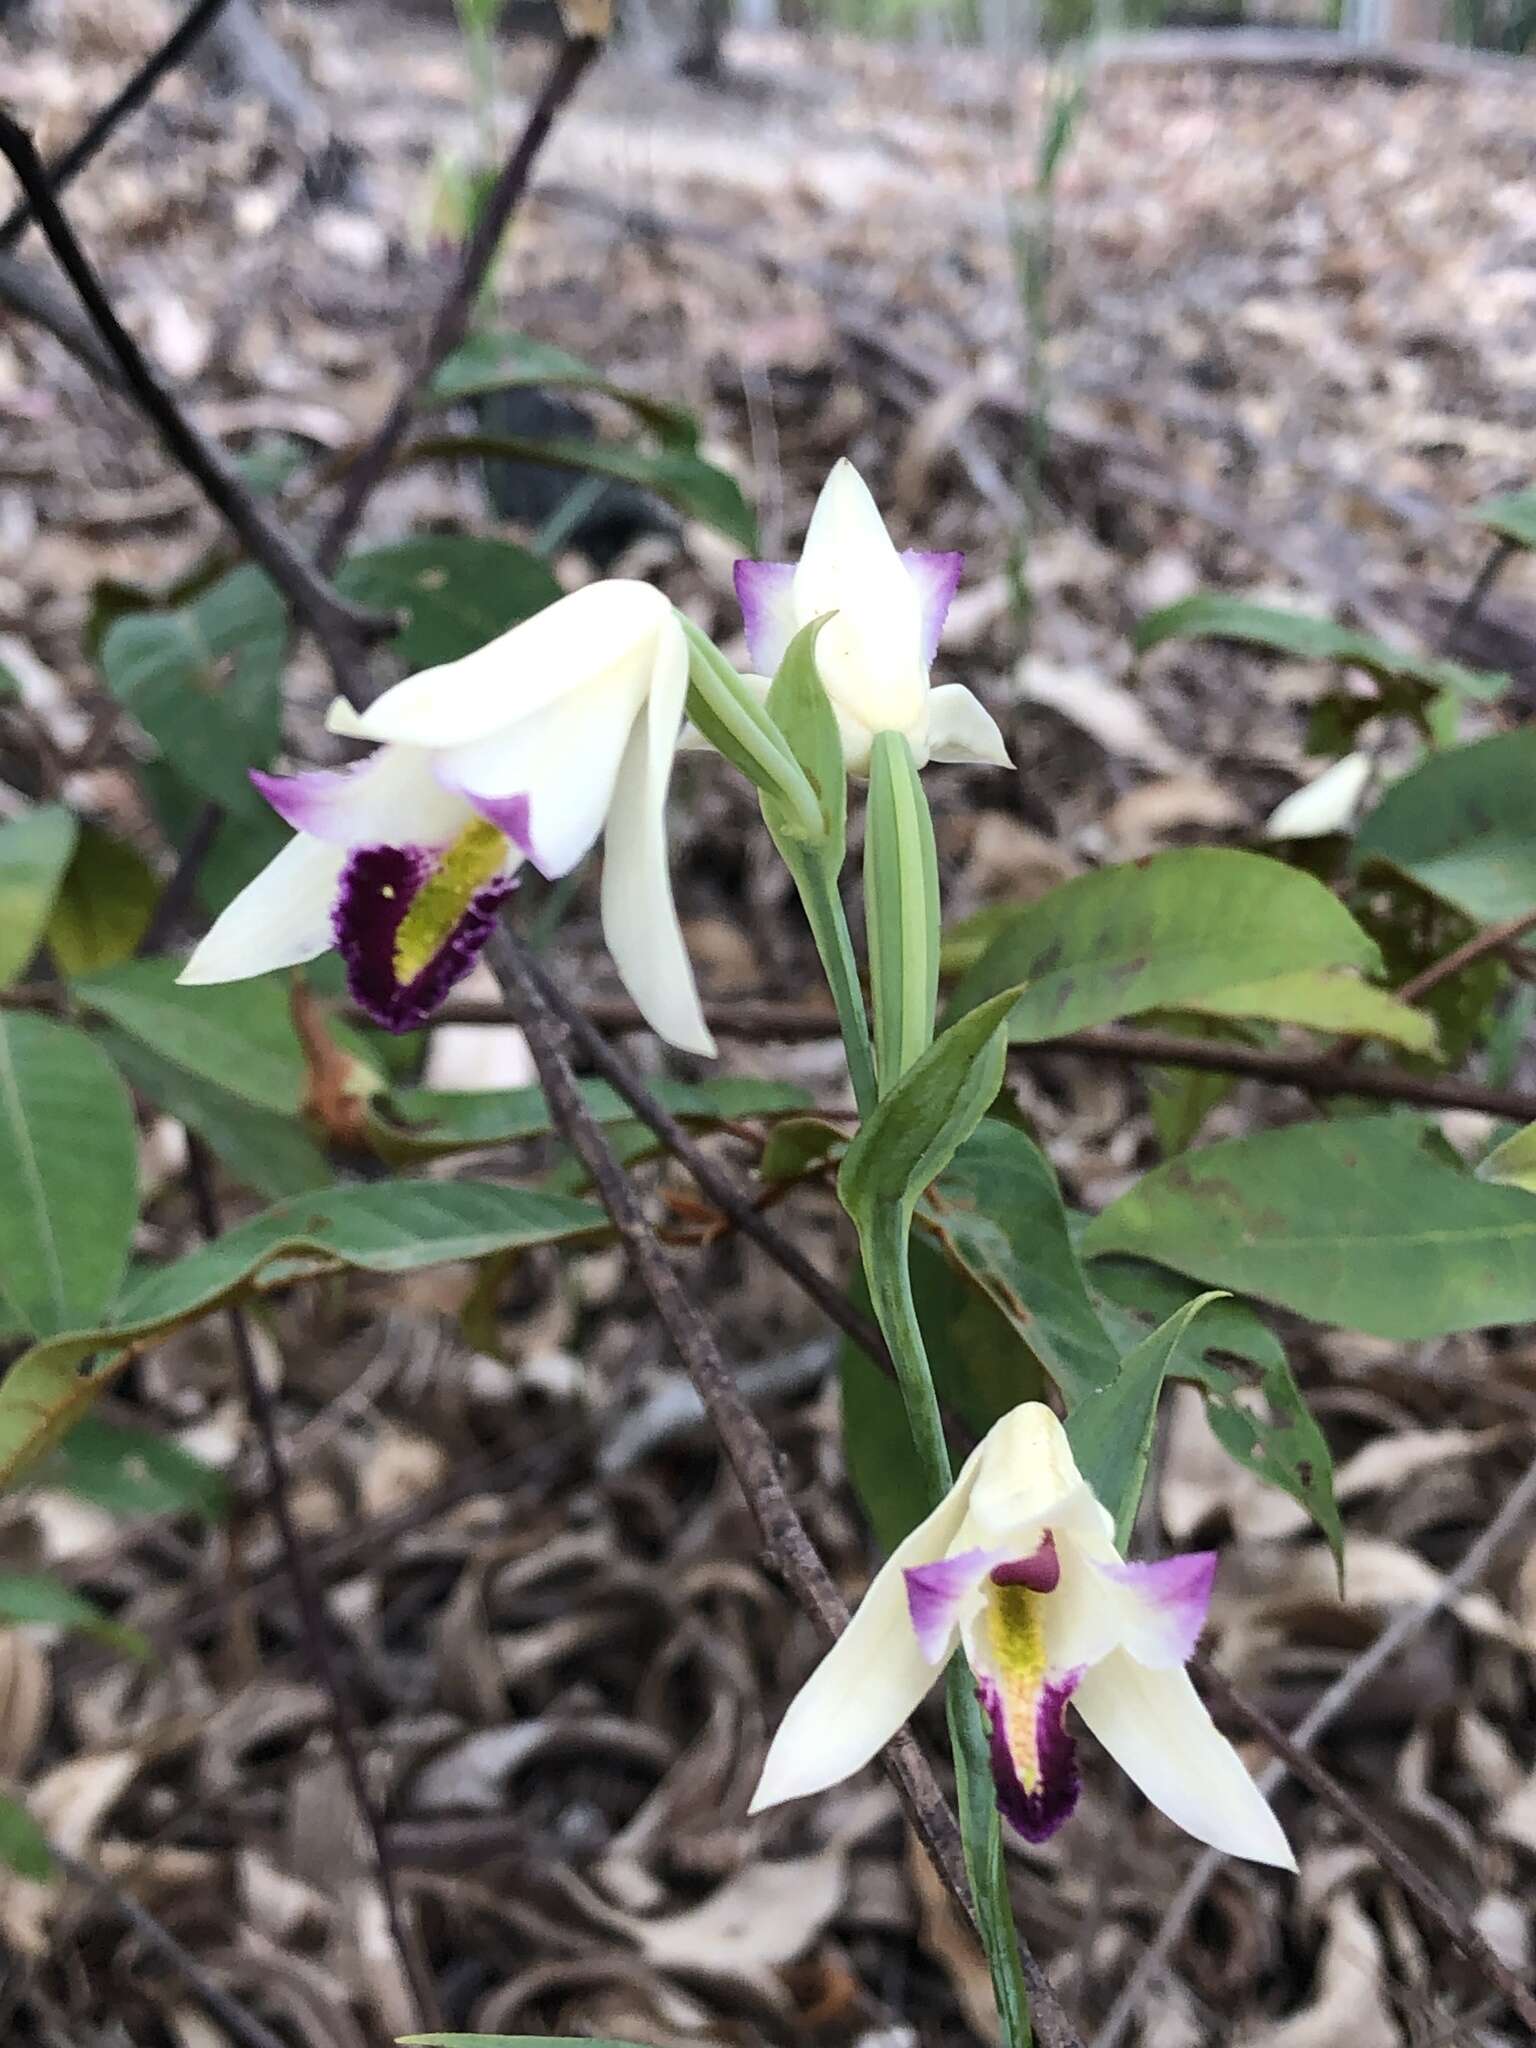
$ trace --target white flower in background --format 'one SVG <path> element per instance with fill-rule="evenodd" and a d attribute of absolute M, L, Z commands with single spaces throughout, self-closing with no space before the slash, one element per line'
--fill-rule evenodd
<path fill-rule="evenodd" d="M 1110 1517 L 1081 1478 L 1062 1424 L 1045 1405 L 1028 1402 L 1003 1417 L 971 1455 L 946 1499 L 905 1539 L 876 1577 L 848 1627 L 793 1701 L 771 1746 L 751 1810 L 822 1790 L 862 1767 L 890 1739 L 941 1675 L 957 1645 L 964 1648 L 990 1728 L 992 1764 L 1000 1812 L 1024 1838 L 1038 1842 L 1052 1835 L 1072 1813 L 1080 1790 L 1074 1740 L 1063 1723 L 1068 1704 L 1151 1801 L 1197 1839 L 1221 1850 L 1292 1870 L 1295 1862 L 1276 1819 L 1228 1740 L 1218 1732 L 1184 1669 L 1203 1623 L 1216 1563 L 1209 1552 L 1138 1565 L 1119 1558 Z"/>
<path fill-rule="evenodd" d="M 835 464 L 818 498 L 798 564 L 739 560 L 734 574 L 752 662 L 766 679 L 774 675 L 794 634 L 823 614 L 831 614 L 816 640 L 817 665 L 841 729 L 847 766 L 865 773 L 874 735 L 891 729 L 904 735 L 919 768 L 930 760 L 1009 766 L 1005 744 L 992 717 L 967 688 L 954 684 L 931 688 L 929 678 L 945 617 L 963 569 L 963 554 L 897 552 L 868 488 L 846 458 Z"/>
<path fill-rule="evenodd" d="M 1264 837 L 1271 839 L 1298 839 L 1318 837 L 1351 829 L 1375 768 L 1371 755 L 1355 751 L 1336 760 L 1281 802 L 1264 824 Z"/>
<path fill-rule="evenodd" d="M 664 805 L 687 689 L 687 647 L 670 602 L 646 584 L 612 579 L 568 595 L 472 654 L 406 679 L 360 715 L 338 702 L 328 722 L 340 733 L 384 743 L 365 759 L 345 769 L 252 780 L 297 835 L 222 913 L 179 977 L 188 984 L 232 981 L 299 964 L 335 947 L 345 960 L 352 997 L 376 1020 L 395 1031 L 420 1025 L 475 963 L 524 858 L 548 878 L 567 874 L 605 833 L 601 907 L 604 935 L 624 983 L 652 1029 L 683 1050 L 712 1054 L 675 910 L 667 864 Z"/>

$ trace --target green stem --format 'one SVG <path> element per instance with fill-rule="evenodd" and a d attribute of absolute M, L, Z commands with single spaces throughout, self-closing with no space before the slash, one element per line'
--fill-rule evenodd
<path fill-rule="evenodd" d="M 870 1030 L 850 932 L 833 871 L 817 853 L 799 851 L 788 841 L 780 845 L 804 908 L 836 1008 L 855 1100 L 861 1118 L 871 1114 L 878 1095 Z"/>
<path fill-rule="evenodd" d="M 989 1741 L 968 1669 L 959 1657 L 949 1667 L 947 1701 L 962 1842 L 982 1939 L 1007 2048 L 1029 2048 L 1033 2039 L 1027 1992 L 1022 1975 L 989 1754 Z M 894 1204 L 881 1204 L 860 1238 L 872 1305 L 896 1367 L 910 1432 L 922 1464 L 930 1506 L 938 1504 L 951 1485 L 952 1469 L 940 1411 L 911 1286 L 909 1256 L 909 1217 Z"/>

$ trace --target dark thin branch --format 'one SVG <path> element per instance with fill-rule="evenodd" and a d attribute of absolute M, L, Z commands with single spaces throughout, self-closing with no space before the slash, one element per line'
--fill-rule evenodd
<path fill-rule="evenodd" d="M 498 174 L 459 253 L 455 274 L 437 309 L 425 344 L 402 378 L 388 411 L 348 472 L 316 553 L 321 567 L 329 571 L 340 560 L 370 498 L 386 473 L 414 418 L 420 398 L 443 361 L 464 340 L 484 281 L 527 189 L 535 163 L 554 124 L 603 46 L 593 37 L 574 37 L 561 44 L 519 139 Z"/>
<path fill-rule="evenodd" d="M 122 396 L 127 390 L 114 359 L 71 302 L 58 293 L 48 279 L 39 275 L 31 264 L 11 254 L 0 254 L 0 310 L 8 310 L 53 336 L 100 385 Z"/>
<path fill-rule="evenodd" d="M 45 168 L 54 195 L 59 195 L 109 140 L 117 128 L 148 100 L 160 82 L 189 53 L 229 0 L 197 0 L 176 28 L 87 125 L 75 142 Z M 0 253 L 10 249 L 22 237 L 33 216 L 32 204 L 25 197 L 0 224 Z"/>
<path fill-rule="evenodd" d="M 690 1376 L 755 1518 L 765 1546 L 795 1597 L 826 1640 L 835 1639 L 847 1622 L 847 1609 L 817 1554 L 784 1485 L 775 1445 L 726 1368 L 712 1333 L 647 1222 L 632 1183 L 584 1104 L 562 1045 L 559 1024 L 535 980 L 525 976 L 526 951 L 503 929 L 494 936 L 488 952 L 514 1015 L 526 1036 L 556 1127 L 586 1168 L 657 1316 Z M 956 1822 L 909 1730 L 888 1745 L 884 1759 L 907 1815 L 948 1890 L 969 1916 L 971 1910 Z M 1039 2038 L 1049 2048 L 1070 2048 L 1078 2041 L 1041 1969 L 1022 1940 L 1021 1951 Z"/>
<path fill-rule="evenodd" d="M 28 133 L 0 111 L 0 152 L 17 173 L 38 225 L 120 373 L 127 394 L 158 433 L 169 454 L 192 479 L 284 595 L 296 619 L 312 633 L 331 666 L 338 688 L 355 701 L 367 701 L 371 688 L 367 671 L 367 646 L 394 628 L 389 618 L 356 608 L 343 600 L 253 495 L 226 456 L 187 418 L 178 401 L 119 320 L 101 282 L 52 193 L 47 172 Z"/>
<path fill-rule="evenodd" d="M 1433 990 L 1483 959 L 1500 953 L 1536 928 L 1536 911 L 1531 911 L 1501 923 L 1486 927 L 1441 959 L 1432 963 L 1394 992 L 1397 998 L 1406 1003 L 1416 1003 Z"/>
<path fill-rule="evenodd" d="M 222 806 L 210 801 L 199 811 L 178 854 L 175 867 L 160 894 L 136 952 L 142 957 L 152 956 L 167 949 L 184 914 L 191 907 L 200 875 L 213 847 L 225 815 Z"/>
<path fill-rule="evenodd" d="M 358 1815 L 371 1845 L 376 1877 L 397 1952 L 414 1996 L 419 2026 L 424 2029 L 438 2023 L 435 1988 L 421 1950 L 406 1922 L 386 1830 L 367 1786 L 353 1711 L 338 1668 L 325 1602 L 304 1541 L 293 1517 L 287 1470 L 271 1396 L 261 1376 L 245 1311 L 238 1304 L 228 1309 L 226 1318 L 247 1407 L 261 1447 L 267 1483 L 267 1500 L 298 1607 L 309 1662 L 327 1695 L 335 1744 Z M 219 1237 L 220 1223 L 207 1152 L 198 1136 L 188 1131 L 189 1182 L 200 1231 L 210 1244 Z"/>
<path fill-rule="evenodd" d="M 1181 1035 L 1126 1026 L 1096 1028 L 1011 1048 L 1010 1058 L 1022 1066 L 1068 1054 L 1111 1065 L 1155 1065 L 1185 1067 L 1290 1086 L 1315 1097 L 1353 1096 L 1440 1109 L 1468 1109 L 1522 1122 L 1536 1121 L 1536 1095 L 1447 1076 L 1428 1076 L 1385 1065 L 1346 1064 L 1333 1054 L 1320 1056 L 1192 1039 Z M 835 1013 L 824 1003 L 752 999 L 705 1003 L 704 1011 L 711 1030 L 723 1037 L 792 1041 L 836 1038 Z M 633 1005 L 620 999 L 596 999 L 580 1006 L 585 1019 L 598 1030 L 635 1033 L 648 1028 Z M 439 1022 L 494 1024 L 517 1021 L 508 1005 L 464 1000 L 448 1003 L 438 1015 Z M 1498 943 L 1509 943 L 1507 930 Z"/>
<path fill-rule="evenodd" d="M 1264 1741 L 1291 1774 L 1350 1823 L 1393 1879 L 1438 1928 L 1455 1951 L 1496 1989 L 1536 2036 L 1536 1992 L 1499 1958 L 1484 1937 L 1465 1919 L 1369 1809 L 1257 1704 L 1237 1689 L 1208 1657 L 1198 1653 L 1191 1666 L 1209 1692 Z"/>
<path fill-rule="evenodd" d="M 93 1865 L 49 1840 L 47 1846 L 55 1864 L 71 1879 L 94 1893 L 100 1901 L 132 1928 L 147 1948 L 178 1972 L 207 2014 L 241 2048 L 287 2048 L 287 2044 L 245 2009 L 210 1976 L 196 1958 L 138 1901 L 118 1888 Z"/>
<path fill-rule="evenodd" d="M 1437 1613 L 1458 1601 L 1486 1570 L 1501 1547 L 1536 1508 L 1536 1465 L 1534 1461 L 1489 1523 L 1424 1604 L 1402 1608 L 1310 1708 L 1288 1739 L 1292 1747 L 1306 1752 L 1389 1663 L 1422 1632 Z M 1118 1994 L 1091 2047 L 1117 2048 L 1192 1919 L 1207 1888 L 1224 1861 L 1219 1851 L 1204 1850 L 1165 1908 L 1161 1924 Z M 1278 1756 L 1259 1778 L 1260 1789 L 1271 1796 L 1288 1775 L 1288 1763 Z"/>

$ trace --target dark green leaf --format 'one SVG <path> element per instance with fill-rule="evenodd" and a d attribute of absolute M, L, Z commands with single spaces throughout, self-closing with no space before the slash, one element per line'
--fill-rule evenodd
<path fill-rule="evenodd" d="M 1357 868 L 1370 860 L 1385 861 L 1481 922 L 1496 923 L 1522 916 L 1536 906 L 1536 727 L 1526 727 L 1435 755 L 1391 787 L 1358 831 L 1353 856 Z"/>
<path fill-rule="evenodd" d="M 816 662 L 814 646 L 825 619 L 818 619 L 794 635 L 769 689 L 766 709 L 820 801 L 825 830 L 816 847 L 816 856 L 833 877 L 842 870 L 846 847 L 847 773 L 840 730 Z M 775 841 L 798 838 L 793 817 L 786 808 L 764 798 L 764 816 Z"/>
<path fill-rule="evenodd" d="M 39 1574 L 0 1572 L 0 1623 L 11 1625 L 49 1625 L 84 1633 L 126 1654 L 141 1658 L 149 1654 L 145 1638 L 137 1631 L 113 1622 L 96 1604 L 63 1583 Z"/>
<path fill-rule="evenodd" d="M 847 1130 L 815 1116 L 790 1117 L 776 1124 L 770 1133 L 758 1165 L 758 1173 L 765 1183 L 775 1183 L 798 1179 L 812 1166 L 824 1160 L 842 1144 L 848 1135 Z"/>
<path fill-rule="evenodd" d="M 1487 499 L 1472 508 L 1470 516 L 1494 533 L 1527 548 L 1536 548 L 1536 491 L 1527 490 Z"/>
<path fill-rule="evenodd" d="M 1123 1252 L 1162 1263 L 1203 1281 L 1281 1304 L 1311 1318 L 1403 1341 L 1536 1318 L 1536 1199 L 1521 1190 L 1487 1185 L 1426 1150 L 1427 1120 L 1393 1115 L 1309 1123 L 1210 1146 L 1152 1171 L 1094 1221 L 1083 1238 L 1085 1253 Z"/>
<path fill-rule="evenodd" d="M 160 891 L 159 881 L 136 850 L 89 823 L 83 824 L 45 935 L 54 960 L 62 974 L 70 976 L 103 970 L 131 957 L 147 928 Z"/>
<path fill-rule="evenodd" d="M 1124 1357 L 1113 1380 L 1070 1408 L 1065 1426 L 1078 1466 L 1096 1496 L 1114 1518 L 1120 1548 L 1126 1547 L 1141 1497 L 1160 1395 L 1165 1381 L 1189 1346 L 1189 1325 L 1217 1295 L 1203 1294 L 1184 1304 Z"/>
<path fill-rule="evenodd" d="M 296 1276 L 341 1266 L 394 1274 L 476 1259 L 507 1249 L 602 1235 L 608 1224 L 602 1209 L 560 1196 L 492 1184 L 397 1181 L 346 1187 L 281 1203 L 228 1231 L 219 1240 L 143 1277 L 126 1293 L 110 1326 L 74 1330 L 31 1348 L 0 1383 L 0 1486 L 53 1445 L 108 1384 L 125 1345 L 206 1313 L 261 1279 Z M 117 1353 L 116 1361 L 82 1374 L 81 1366 L 96 1353 Z"/>
<path fill-rule="evenodd" d="M 1062 1197 L 1050 1162 L 1024 1131 L 990 1116 L 967 1138 L 919 1206 L 917 1221 L 990 1301 L 1071 1403 L 1113 1380 L 1120 1357 L 1092 1305 L 1084 1275 L 1069 1234 Z"/>
<path fill-rule="evenodd" d="M 129 1096 L 102 1052 L 78 1029 L 23 1013 L 0 1012 L 0 1289 L 29 1329 L 46 1336 L 101 1315 L 121 1285 L 137 1210 L 137 1145 Z"/>
<path fill-rule="evenodd" d="M 337 578 L 337 586 L 350 600 L 378 610 L 404 613 L 405 624 L 390 646 L 407 668 L 420 669 L 458 660 L 554 602 L 562 592 L 546 564 L 524 549 L 504 540 L 466 535 L 432 535 L 356 554 L 347 560 Z"/>
<path fill-rule="evenodd" d="M 1201 1314 L 1186 1355 L 1172 1366 L 1172 1373 L 1201 1388 L 1209 1425 L 1220 1444 L 1240 1466 L 1291 1496 L 1315 1522 L 1338 1560 L 1343 1560 L 1343 1533 L 1334 1494 L 1332 1456 L 1326 1439 L 1306 1406 L 1282 1346 L 1248 1303 L 1220 1296 Z M 1092 1262 L 1092 1284 L 1110 1298 L 1105 1307 L 1106 1320 L 1117 1317 L 1124 1322 L 1126 1343 L 1143 1324 L 1119 1313 L 1121 1305 L 1153 1319 L 1172 1314 L 1197 1291 L 1183 1276 L 1139 1260 L 1105 1257 Z M 1235 1357 L 1258 1370 L 1235 1369 L 1226 1361 Z"/>
<path fill-rule="evenodd" d="M 688 452 L 697 447 L 697 425 L 688 410 L 675 402 L 653 398 L 628 386 L 610 381 L 602 372 L 561 349 L 517 332 L 481 332 L 472 335 L 444 361 L 428 389 L 431 401 L 443 405 L 509 388 L 580 389 L 598 392 L 621 403 L 658 434 L 665 445 Z"/>
<path fill-rule="evenodd" d="M 76 843 L 77 825 L 74 815 L 63 805 L 45 805 L 0 825 L 0 987 L 8 986 L 20 976 L 39 947 L 55 906 Z"/>
<path fill-rule="evenodd" d="M 138 1094 L 200 1135 L 236 1178 L 271 1201 L 331 1185 L 336 1177 L 328 1161 L 297 1116 L 259 1107 L 236 1093 L 161 1056 L 143 1042 L 109 1028 L 96 1036 Z"/>
<path fill-rule="evenodd" d="M 163 756 L 200 795 L 237 814 L 254 815 L 264 807 L 249 781 L 249 770 L 269 764 L 279 745 L 281 685 L 288 635 L 285 606 L 259 571 L 247 566 L 222 578 L 195 600 L 178 608 L 126 616 L 111 627 L 102 643 L 101 661 L 109 689 L 153 739 Z"/>
<path fill-rule="evenodd" d="M 157 959 L 130 961 L 72 984 L 74 993 L 84 1005 L 106 1017 L 149 1050 L 163 1064 L 170 1062 L 256 1106 L 284 1116 L 296 1115 L 306 1089 L 306 1069 L 290 1012 L 287 976 L 271 976 L 239 984 L 181 987 L 175 983 L 181 963 Z"/>
<path fill-rule="evenodd" d="M 910 1215 L 915 1203 L 981 1121 L 1000 1088 L 1006 1059 L 1002 1025 L 1018 992 L 1010 988 L 970 1011 L 941 1035 L 874 1110 L 850 1145 L 839 1175 L 839 1198 L 861 1232 L 876 1209 L 890 1207 Z"/>
<path fill-rule="evenodd" d="M 1477 701 L 1494 701 L 1509 685 L 1506 675 L 1470 670 L 1457 663 L 1419 655 L 1369 635 L 1296 612 L 1257 604 L 1222 592 L 1198 592 L 1142 619 L 1133 639 L 1139 653 L 1175 638 L 1212 638 L 1235 641 L 1306 660 L 1336 661 L 1363 669 L 1383 681 L 1407 680 Z"/>
<path fill-rule="evenodd" d="M 414 443 L 411 452 L 416 459 L 456 459 L 473 456 L 535 462 L 584 474 L 612 477 L 651 491 L 684 515 L 704 521 L 751 554 L 758 548 L 756 522 L 732 476 L 685 449 L 668 448 L 652 451 L 630 445 L 494 434 L 459 436 L 433 436 Z"/>
<path fill-rule="evenodd" d="M 1378 1037 L 1419 1055 L 1434 1056 L 1438 1041 L 1435 1020 L 1344 968 L 1307 968 L 1262 980 L 1242 983 L 1185 1000 L 1185 1007 L 1215 1018 L 1252 1019 L 1298 1026 L 1337 1035 Z"/>
<path fill-rule="evenodd" d="M 1224 988 L 1308 968 L 1379 967 L 1378 950 L 1328 889 L 1310 876 L 1255 854 L 1221 848 L 1167 851 L 1140 863 L 1100 871 L 1070 881 L 1019 911 L 960 982 L 948 1011 L 955 1018 L 1010 984 L 1024 990 L 1009 1020 L 1009 1039 L 1025 1043 L 1221 992 Z"/>
<path fill-rule="evenodd" d="M 531 1140 L 549 1135 L 553 1126 L 542 1090 L 531 1087 L 517 1090 L 469 1091 L 397 1090 L 376 1105 L 370 1123 L 370 1138 L 382 1155 L 393 1160 L 428 1157 Z M 653 1080 L 648 1088 L 658 1101 L 680 1119 L 705 1126 L 757 1115 L 769 1115 L 809 1108 L 812 1102 L 805 1090 L 790 1084 L 733 1077 L 696 1083 Z M 606 1082 L 586 1082 L 581 1091 L 589 1111 L 598 1122 L 610 1126 L 633 1122 L 634 1112 Z"/>
<path fill-rule="evenodd" d="M 54 1875 L 54 1860 L 46 1838 L 21 1802 L 8 1794 L 0 1794 L 0 1862 L 20 1876 L 37 1883 L 45 1883 Z"/>
<path fill-rule="evenodd" d="M 87 1416 L 78 1421 L 34 1474 L 37 1486 L 67 1491 L 112 1513 L 126 1515 L 194 1514 L 208 1521 L 222 1521 L 228 1509 L 228 1486 L 220 1474 L 196 1457 L 152 1430 Z"/>

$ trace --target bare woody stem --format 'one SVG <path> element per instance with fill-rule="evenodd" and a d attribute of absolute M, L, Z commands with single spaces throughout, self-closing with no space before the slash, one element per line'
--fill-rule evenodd
<path fill-rule="evenodd" d="M 182 62 L 228 4 L 228 0 L 195 0 L 189 12 L 105 106 L 91 120 L 75 141 L 46 167 L 47 181 L 56 197 L 91 162 L 125 120 L 129 119 L 151 96 L 162 78 Z M 34 216 L 30 198 L 23 198 L 0 224 L 0 254 L 9 250 L 19 241 Z"/>
<path fill-rule="evenodd" d="M 337 503 L 316 550 L 319 564 L 328 571 L 339 561 L 371 495 L 384 478 L 415 416 L 418 402 L 443 361 L 465 338 L 482 285 L 525 194 L 536 161 L 557 118 L 603 46 L 593 37 L 577 37 L 562 43 L 518 141 L 501 168 L 460 251 L 452 281 L 440 301 L 423 347 L 400 381 L 389 409 L 346 475 Z"/>
<path fill-rule="evenodd" d="M 369 692 L 366 662 L 368 644 L 394 629 L 391 619 L 353 607 L 341 598 L 255 498 L 224 454 L 195 426 L 119 320 L 101 282 L 55 198 L 46 169 L 28 133 L 0 111 L 0 152 L 16 173 L 38 225 L 120 373 L 127 394 L 155 428 L 170 455 L 192 479 L 284 595 L 296 620 L 313 634 L 345 695 L 366 699 Z"/>
<path fill-rule="evenodd" d="M 586 1168 L 652 1307 L 691 1378 L 756 1520 L 768 1551 L 796 1598 L 826 1639 L 836 1638 L 848 1615 L 783 1485 L 776 1447 L 726 1369 L 716 1341 L 647 1222 L 633 1185 L 583 1101 L 560 1040 L 560 1028 L 536 981 L 526 974 L 526 949 L 503 927 L 487 949 L 510 1008 L 525 1035 L 556 1127 Z M 885 1764 L 914 1828 L 954 1899 L 972 1914 L 957 1826 L 913 1738 L 905 1731 L 886 1748 Z M 1037 1962 L 1021 1941 L 1020 1946 L 1040 2038 L 1048 2048 L 1069 2048 L 1078 2040 Z"/>

